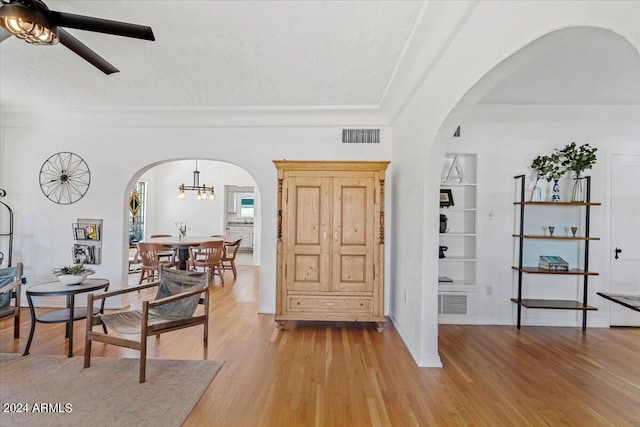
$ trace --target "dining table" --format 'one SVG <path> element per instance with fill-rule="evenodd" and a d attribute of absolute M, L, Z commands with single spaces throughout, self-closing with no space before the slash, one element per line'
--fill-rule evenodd
<path fill-rule="evenodd" d="M 157 243 L 172 249 L 176 249 L 177 251 L 179 263 L 178 264 L 178 269 L 183 270 L 188 270 L 188 261 L 190 257 L 190 248 L 198 246 L 203 243 L 217 241 L 224 241 L 224 237 L 212 236 L 197 236 L 193 237 L 189 236 L 184 238 L 176 237 L 155 237 L 146 239 L 140 243 Z"/>

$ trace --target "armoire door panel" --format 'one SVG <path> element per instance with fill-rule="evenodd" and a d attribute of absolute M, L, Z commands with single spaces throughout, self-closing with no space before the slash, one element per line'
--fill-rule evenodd
<path fill-rule="evenodd" d="M 340 197 L 343 207 L 340 211 L 339 223 L 342 231 L 340 245 L 367 245 L 367 218 L 365 214 L 367 207 L 367 196 L 368 186 L 351 186 L 343 185 L 339 187 L 340 191 Z M 369 194 L 370 198 L 374 194 Z"/>
<path fill-rule="evenodd" d="M 375 217 L 374 202 L 374 182 L 371 178 L 335 177 L 333 181 L 333 217 L 334 237 L 332 251 L 332 289 L 338 291 L 351 291 L 356 292 L 373 291 L 373 273 L 374 257 L 373 238 L 374 234 L 373 221 Z"/>
<path fill-rule="evenodd" d="M 289 214 L 286 232 L 292 238 L 287 238 L 286 277 L 287 289 L 298 291 L 326 291 L 330 289 L 330 240 L 329 236 L 330 228 L 330 190 L 329 181 L 325 178 L 311 177 L 291 177 L 286 188 L 287 196 L 287 210 Z"/>
<path fill-rule="evenodd" d="M 320 245 L 320 235 L 322 226 L 321 222 L 322 204 L 322 185 L 316 185 L 312 186 L 300 185 L 295 187 L 294 202 L 295 200 L 295 219 L 296 217 L 294 240 L 296 244 Z"/>

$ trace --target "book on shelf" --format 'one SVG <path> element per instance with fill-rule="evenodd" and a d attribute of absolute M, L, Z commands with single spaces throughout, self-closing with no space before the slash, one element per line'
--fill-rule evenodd
<path fill-rule="evenodd" d="M 569 263 L 565 260 L 559 256 L 542 255 L 544 256 L 540 256 L 539 263 L 539 268 L 554 271 L 569 271 Z"/>
<path fill-rule="evenodd" d="M 438 278 L 438 282 L 442 282 L 449 283 L 453 282 L 453 279 L 450 278 L 446 276 L 439 276 Z"/>

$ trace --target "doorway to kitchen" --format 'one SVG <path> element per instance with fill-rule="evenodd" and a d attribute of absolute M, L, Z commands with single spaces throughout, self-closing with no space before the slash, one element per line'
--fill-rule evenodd
<path fill-rule="evenodd" d="M 225 234 L 226 240 L 232 242 L 241 239 L 238 258 L 239 263 L 243 259 L 251 259 L 254 248 L 255 201 L 254 186 L 242 185 L 225 185 Z"/>

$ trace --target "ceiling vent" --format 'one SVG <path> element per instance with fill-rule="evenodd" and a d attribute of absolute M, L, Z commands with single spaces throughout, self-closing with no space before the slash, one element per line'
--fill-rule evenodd
<path fill-rule="evenodd" d="M 438 314 L 447 315 L 467 315 L 467 295 L 461 294 L 438 294 Z"/>
<path fill-rule="evenodd" d="M 380 129 L 342 129 L 342 143 L 362 143 L 367 144 L 371 143 L 380 144 Z"/>

